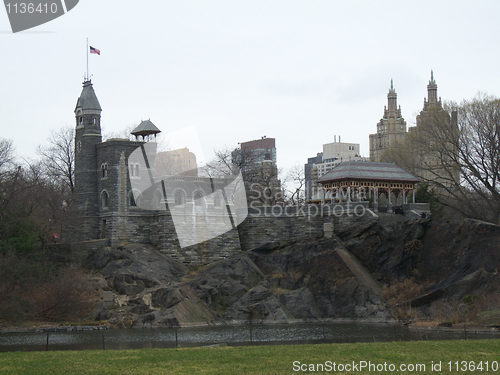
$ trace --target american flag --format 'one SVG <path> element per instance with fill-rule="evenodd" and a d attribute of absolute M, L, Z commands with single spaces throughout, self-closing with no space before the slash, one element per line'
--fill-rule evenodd
<path fill-rule="evenodd" d="M 90 53 L 92 54 L 96 54 L 100 55 L 101 51 L 100 53 L 100 50 L 91 46 L 90 47 Z"/>

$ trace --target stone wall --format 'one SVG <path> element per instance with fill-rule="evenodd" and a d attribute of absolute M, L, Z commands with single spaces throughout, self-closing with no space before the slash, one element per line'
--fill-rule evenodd
<path fill-rule="evenodd" d="M 209 240 L 192 246 L 181 248 L 172 218 L 167 211 L 149 211 L 137 209 L 124 214 L 112 213 L 103 216 L 101 220 L 106 221 L 106 228 L 102 235 L 109 239 L 110 246 L 122 246 L 131 243 L 141 243 L 150 244 L 156 247 L 163 253 L 172 257 L 177 260 L 190 265 L 200 265 L 207 264 L 213 261 L 222 259 L 241 250 L 237 228 Z"/>
<path fill-rule="evenodd" d="M 323 235 L 323 223 L 332 223 L 335 228 L 349 225 L 353 223 L 368 220 L 372 216 L 367 210 L 367 203 L 356 203 L 348 205 L 346 203 L 333 205 L 308 205 L 297 207 L 287 207 L 273 206 L 249 208 L 247 217 L 238 227 L 211 239 L 192 246 L 181 248 L 175 226 L 169 211 L 150 211 L 138 209 L 129 209 L 125 212 L 113 212 L 105 213 L 97 220 L 101 220 L 101 236 L 106 239 L 104 243 L 113 246 L 121 246 L 132 243 L 138 243 L 151 244 L 164 254 L 184 263 L 193 266 L 203 265 L 226 257 L 241 251 L 250 250 L 271 243 L 285 243 L 302 239 L 306 237 Z M 198 226 L 195 230 L 204 230 L 203 226 Z M 209 219 L 206 225 L 210 225 Z"/>
<path fill-rule="evenodd" d="M 241 246 L 244 251 L 274 243 L 285 243 L 298 240 L 312 236 L 323 235 L 323 223 L 331 223 L 336 228 L 367 220 L 371 217 L 367 210 L 367 203 L 344 204 L 333 205 L 312 205 L 284 207 L 274 206 L 249 208 L 248 217 L 238 228 Z"/>

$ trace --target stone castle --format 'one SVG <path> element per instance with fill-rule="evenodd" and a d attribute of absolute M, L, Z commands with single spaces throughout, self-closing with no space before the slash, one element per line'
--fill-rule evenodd
<path fill-rule="evenodd" d="M 327 210 L 308 207 L 277 207 L 245 208 L 244 215 L 240 215 L 226 188 L 234 179 L 234 175 L 223 178 L 210 178 L 187 174 L 178 174 L 170 178 L 169 183 L 152 183 L 148 192 L 136 191 L 135 186 L 152 181 L 149 160 L 154 160 L 156 152 L 155 134 L 161 131 L 149 120 L 141 123 L 132 133 L 136 136 L 136 140 L 114 138 L 103 142 L 101 132 L 101 107 L 91 81 L 86 80 L 74 111 L 76 120 L 75 145 L 75 173 L 74 220 L 68 224 L 72 242 L 93 241 L 100 240 L 112 246 L 130 243 L 152 244 L 163 253 L 190 265 L 202 265 L 235 253 L 271 243 L 287 242 L 307 235 L 322 235 L 324 223 L 347 225 L 351 222 L 364 220 L 370 215 L 365 212 L 355 215 L 347 209 L 340 215 L 333 215 Z M 206 238 L 205 241 L 191 241 L 192 245 L 184 247 L 179 239 L 179 222 L 183 223 L 183 238 Z M 228 230 L 217 231 L 214 224 L 220 216 L 228 217 Z M 137 159 L 130 156 L 137 150 L 145 157 Z"/>

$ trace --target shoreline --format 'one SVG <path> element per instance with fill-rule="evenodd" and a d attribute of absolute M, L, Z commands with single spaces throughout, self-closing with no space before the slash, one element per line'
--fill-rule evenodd
<path fill-rule="evenodd" d="M 154 330 L 159 328 L 176 329 L 206 327 L 228 326 L 269 325 L 318 324 L 352 323 L 385 325 L 404 326 L 413 331 L 431 332 L 448 332 L 453 333 L 464 332 L 464 324 L 458 324 L 450 326 L 441 326 L 435 322 L 404 323 L 393 320 L 382 321 L 375 319 L 332 319 L 296 319 L 284 321 L 276 321 L 272 322 L 260 321 L 255 321 L 251 322 L 246 320 L 232 321 L 216 321 L 212 323 L 185 323 L 178 326 L 167 327 L 165 326 L 149 326 L 125 328 L 117 326 L 108 322 L 103 322 L 99 324 L 81 323 L 69 323 L 65 324 L 45 322 L 26 322 L 26 326 L 6 325 L 0 326 L 0 334 L 6 333 L 69 332 L 100 330 L 129 329 L 129 330 L 146 329 Z M 484 326 L 471 324 L 465 326 L 465 332 L 473 334 L 477 333 L 486 334 L 500 334 L 500 327 L 494 326 Z"/>

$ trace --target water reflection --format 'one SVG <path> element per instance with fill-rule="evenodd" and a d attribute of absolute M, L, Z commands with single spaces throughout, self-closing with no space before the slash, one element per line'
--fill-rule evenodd
<path fill-rule="evenodd" d="M 29 351 L 62 350 L 165 348 L 205 346 L 210 345 L 225 344 L 233 346 L 252 345 L 323 343 L 367 342 L 423 340 L 458 339 L 466 338 L 464 331 L 434 330 L 423 329 L 415 330 L 402 326 L 390 324 L 344 323 L 325 323 L 321 324 L 304 323 L 296 324 L 217 326 L 173 329 L 162 328 L 152 329 L 121 329 L 101 331 L 89 331 L 46 333 L 6 333 L 0 334 L 0 351 Z M 467 339 L 494 338 L 500 337 L 498 333 L 476 333 L 468 331 Z"/>

